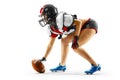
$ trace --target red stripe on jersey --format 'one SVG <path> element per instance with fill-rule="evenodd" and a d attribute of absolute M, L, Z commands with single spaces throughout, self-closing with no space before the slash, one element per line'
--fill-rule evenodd
<path fill-rule="evenodd" d="M 68 31 L 68 29 L 65 25 L 62 30 L 64 31 Z"/>
<path fill-rule="evenodd" d="M 59 35 L 51 33 L 51 37 L 53 38 L 55 38 Z"/>
<path fill-rule="evenodd" d="M 51 27 L 51 30 L 59 34 L 61 34 L 63 33 L 53 27 Z"/>

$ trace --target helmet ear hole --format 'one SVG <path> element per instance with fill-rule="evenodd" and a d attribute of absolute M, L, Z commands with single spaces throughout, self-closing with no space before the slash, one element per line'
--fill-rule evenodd
<path fill-rule="evenodd" d="M 48 12 L 48 8 L 45 8 L 44 11 L 47 12 Z"/>
<path fill-rule="evenodd" d="M 53 14 L 50 12 L 48 12 L 47 15 L 50 16 Z"/>

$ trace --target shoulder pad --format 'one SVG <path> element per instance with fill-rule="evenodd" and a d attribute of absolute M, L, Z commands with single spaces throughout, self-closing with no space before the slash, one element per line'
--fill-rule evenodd
<path fill-rule="evenodd" d="M 72 25 L 73 24 L 73 20 L 74 20 L 72 15 L 68 14 L 65 14 L 64 17 L 64 26 L 66 26 L 67 27 Z"/>
<path fill-rule="evenodd" d="M 57 15 L 56 19 L 56 23 L 59 29 L 62 29 L 64 25 L 65 26 L 68 27 L 72 25 L 74 19 L 73 15 L 65 13 L 66 12 L 61 12 Z"/>

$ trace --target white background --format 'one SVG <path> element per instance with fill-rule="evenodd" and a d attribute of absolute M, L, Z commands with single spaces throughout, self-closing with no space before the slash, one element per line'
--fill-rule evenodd
<path fill-rule="evenodd" d="M 120 17 L 119 0 L 1 0 L 0 3 L 0 80 L 54 80 L 87 80 L 118 80 L 120 79 L 119 74 L 120 69 L 119 56 L 120 50 L 119 52 L 120 46 L 119 48 L 120 42 L 119 36 L 120 32 L 119 28 L 120 26 L 119 22 Z M 60 40 L 57 39 L 51 52 L 51 53 L 47 59 L 47 62 L 44 63 L 46 68 L 46 70 L 45 74 L 39 74 L 33 70 L 32 66 L 31 65 L 31 60 L 36 58 L 37 59 L 43 57 L 46 47 L 48 43 L 49 39 L 46 29 L 47 28 L 42 28 L 38 23 L 38 18 L 40 7 L 47 3 L 51 3 L 57 7 L 59 11 L 65 11 L 71 14 L 77 14 L 79 18 L 85 19 L 90 17 L 94 19 L 98 22 L 99 27 L 98 34 L 95 35 L 87 44 L 83 46 L 90 54 L 95 60 L 97 63 L 101 64 L 102 68 L 101 72 L 97 72 L 93 75 L 86 75 L 85 76 L 84 71 L 90 68 L 90 64 L 85 60 L 81 57 L 72 51 L 71 46 L 68 56 L 66 64 L 67 65 L 67 69 L 65 73 L 60 72 L 58 73 L 53 73 L 49 71 L 49 69 L 55 67 L 59 64 L 60 60 Z"/>

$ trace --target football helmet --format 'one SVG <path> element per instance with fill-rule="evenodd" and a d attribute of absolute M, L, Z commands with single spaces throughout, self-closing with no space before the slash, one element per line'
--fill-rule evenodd
<path fill-rule="evenodd" d="M 51 4 L 47 4 L 43 6 L 40 10 L 40 17 L 39 15 L 40 19 L 39 22 L 42 27 L 43 27 L 48 24 L 52 24 L 50 23 L 55 20 L 56 16 L 58 13 L 58 11 L 56 7 Z"/>

